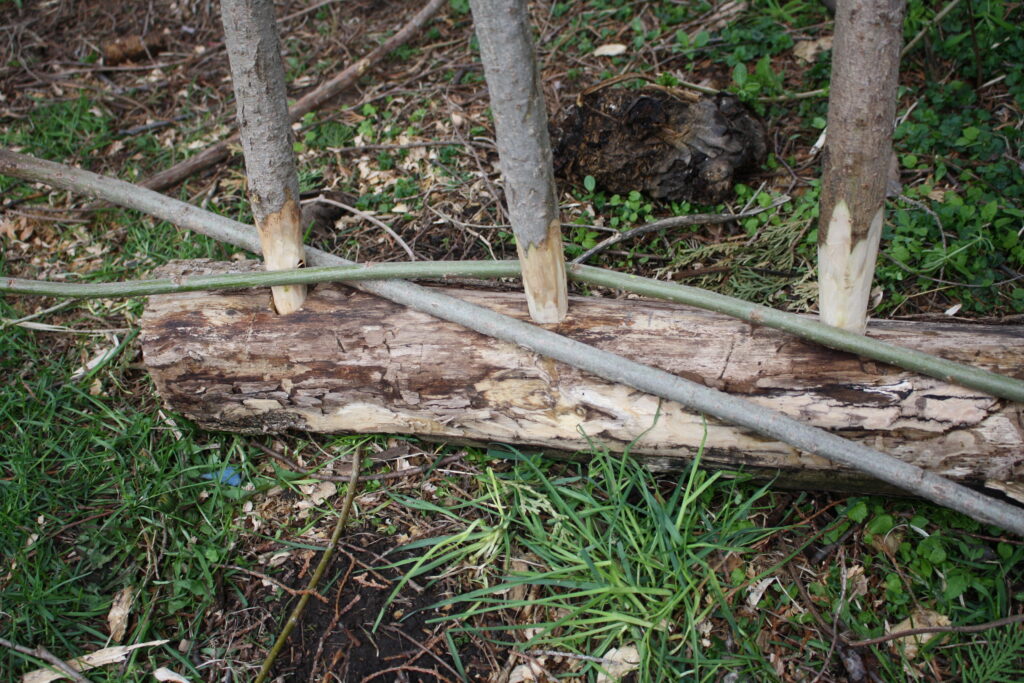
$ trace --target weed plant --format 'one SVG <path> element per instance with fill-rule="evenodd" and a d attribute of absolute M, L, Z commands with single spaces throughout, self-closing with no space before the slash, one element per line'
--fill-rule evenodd
<path fill-rule="evenodd" d="M 554 650 L 582 655 L 580 674 L 589 676 L 601 670 L 600 658 L 613 647 L 635 645 L 640 653 L 639 680 L 673 680 L 692 675 L 702 679 L 729 672 L 765 672 L 766 663 L 747 637 L 747 626 L 736 616 L 730 595 L 746 585 L 746 576 L 736 583 L 722 569 L 727 554 L 748 559 L 755 544 L 774 531 L 756 526 L 750 519 L 767 506 L 768 491 L 703 471 L 694 465 L 667 485 L 630 456 L 595 450 L 587 463 L 556 467 L 539 457 L 512 450 L 500 453 L 514 465 L 502 474 L 490 468 L 480 476 L 480 496 L 443 507 L 418 499 L 396 495 L 400 503 L 426 514 L 447 516 L 464 528 L 452 535 L 415 541 L 405 548 L 422 552 L 419 557 L 398 564 L 408 566 L 406 580 L 468 572 L 479 587 L 438 604 L 467 633 L 524 650 Z M 742 646 L 731 653 L 720 639 L 708 640 L 712 622 L 724 624 Z M 502 623 L 509 613 L 520 616 Z"/>

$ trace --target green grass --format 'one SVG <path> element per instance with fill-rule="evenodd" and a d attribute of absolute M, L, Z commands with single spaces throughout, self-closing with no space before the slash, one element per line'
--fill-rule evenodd
<path fill-rule="evenodd" d="M 810 661 L 816 671 L 830 650 L 832 641 L 803 635 L 811 621 L 808 606 L 782 566 L 793 565 L 826 622 L 837 620 L 849 640 L 879 636 L 920 607 L 935 611 L 959 625 L 975 624 L 1015 613 L 1024 598 L 1024 545 L 993 539 L 999 532 L 955 513 L 925 504 L 870 497 L 852 498 L 839 507 L 833 520 L 816 533 L 805 524 L 819 509 L 801 493 L 790 505 L 762 486 L 691 468 L 672 478 L 658 477 L 629 457 L 596 450 L 585 463 L 559 465 L 513 450 L 493 450 L 488 454 L 510 462 L 481 472 L 476 497 L 438 495 L 439 502 L 395 494 L 395 501 L 430 519 L 447 518 L 451 534 L 417 540 L 403 547 L 416 554 L 394 565 L 406 568 L 405 581 L 427 582 L 455 576 L 466 586 L 462 592 L 435 605 L 448 615 L 437 620 L 456 623 L 448 638 L 456 656 L 463 634 L 527 652 L 555 651 L 580 656 L 575 674 L 591 681 L 603 668 L 600 659 L 614 647 L 635 646 L 639 654 L 637 680 L 716 680 L 728 673 L 775 681 L 778 671 L 766 655 L 766 642 L 781 660 Z M 873 647 L 888 680 L 902 679 L 906 670 L 944 670 L 968 680 L 1012 680 L 1024 665 L 1020 624 L 977 635 L 951 635 L 926 647 L 913 660 L 885 645 Z M 844 540 L 822 565 L 804 561 L 803 553 Z M 764 525 L 763 520 L 780 507 L 785 509 L 777 526 Z"/>
<path fill-rule="evenodd" d="M 60 657 L 78 656 L 107 645 L 106 615 L 117 592 L 129 587 L 138 591 L 126 642 L 171 638 L 172 643 L 155 651 L 137 653 L 125 676 L 144 676 L 150 661 L 174 662 L 191 670 L 176 644 L 202 638 L 197 628 L 214 595 L 214 576 L 231 551 L 236 535 L 232 520 L 245 490 L 202 478 L 231 464 L 247 482 L 253 478 L 242 441 L 234 436 L 200 434 L 178 420 L 179 439 L 148 397 L 152 393 L 126 365 L 130 359 L 123 354 L 77 381 L 70 378 L 82 357 L 93 354 L 96 344 L 84 340 L 55 351 L 44 334 L 11 327 L 0 330 L 0 374 L 8 378 L 0 390 L 0 473 L 0 553 L 5 559 L 4 575 L 0 578 L 0 635 L 26 646 L 44 645 Z M 38 664 L 5 649 L 0 651 L 0 670 L 13 674 Z M 6 304 L 0 303 L 3 318 L 16 315 Z M 90 674 L 93 680 L 104 680 L 102 671 Z M 107 680 L 123 680 L 114 669 Z"/>
<path fill-rule="evenodd" d="M 501 454 L 514 464 L 508 472 L 487 471 L 480 476 L 481 496 L 440 507 L 422 500 L 395 496 L 400 503 L 428 515 L 445 515 L 463 527 L 457 534 L 414 542 L 406 548 L 423 550 L 421 555 L 400 564 L 413 565 L 406 576 L 411 579 L 445 573 L 451 567 L 482 567 L 470 575 L 472 584 L 484 586 L 439 603 L 439 607 L 455 608 L 447 619 L 461 622 L 460 631 L 524 650 L 555 650 L 599 657 L 615 646 L 634 645 L 640 652 L 639 680 L 674 680 L 688 673 L 704 678 L 733 669 L 759 674 L 770 670 L 765 660 L 749 642 L 726 593 L 749 584 L 745 576 L 736 584 L 721 569 L 726 553 L 749 560 L 755 544 L 775 530 L 757 527 L 750 519 L 770 506 L 768 490 L 713 476 L 692 466 L 671 484 L 660 480 L 630 457 L 595 451 L 587 464 L 553 468 L 540 458 L 513 451 Z M 701 642 L 701 627 L 713 619 L 726 621 L 741 645 L 739 653 Z M 495 625 L 502 617 L 529 608 L 532 616 Z M 586 661 L 580 673 L 587 676 L 600 670 L 600 664 Z"/>

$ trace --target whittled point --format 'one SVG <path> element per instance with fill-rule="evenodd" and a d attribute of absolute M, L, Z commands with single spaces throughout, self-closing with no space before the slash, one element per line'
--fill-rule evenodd
<path fill-rule="evenodd" d="M 835 205 L 828 224 L 828 231 L 818 248 L 819 286 L 819 314 L 821 322 L 862 335 L 866 330 L 868 306 L 882 228 L 883 212 L 880 208 L 872 219 L 867 235 L 862 239 L 854 240 L 851 213 L 846 202 L 840 199 Z"/>
<path fill-rule="evenodd" d="M 288 198 L 279 212 L 266 215 L 257 225 L 266 271 L 287 270 L 300 267 L 304 262 L 304 250 L 301 239 L 301 212 L 295 200 Z M 305 285 L 286 285 L 271 287 L 275 308 L 280 315 L 289 314 L 301 308 L 306 296 L 307 289 Z"/>
<path fill-rule="evenodd" d="M 520 258 L 524 289 L 530 314 L 534 322 L 545 324 L 562 322 L 567 313 L 567 291 L 564 256 L 560 224 L 558 220 L 554 220 L 549 224 L 547 236 L 538 243 L 525 245 L 517 242 L 517 250 Z"/>

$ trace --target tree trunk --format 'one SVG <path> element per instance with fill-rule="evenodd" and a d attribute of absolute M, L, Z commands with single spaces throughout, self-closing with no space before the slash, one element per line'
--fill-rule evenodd
<path fill-rule="evenodd" d="M 300 311 L 284 320 L 269 313 L 265 290 L 152 296 L 142 321 L 144 358 L 167 406 L 206 428 L 254 433 L 286 431 L 400 433 L 438 440 L 484 444 L 498 442 L 562 453 L 586 450 L 592 442 L 616 451 L 631 450 L 661 469 L 676 469 L 692 458 L 705 438 L 704 419 L 681 406 L 593 376 L 525 349 L 342 286 L 318 285 Z M 1024 411 L 1020 405 L 801 341 L 786 334 L 683 306 L 651 301 L 578 298 L 559 332 L 589 344 L 753 400 L 961 482 L 1013 488 L 1024 482 Z M 894 490 L 862 473 L 709 418 L 703 463 L 717 468 L 744 469 L 791 486 L 883 492 Z M 881 322 L 872 324 L 871 336 L 1019 377 L 1024 366 L 1024 339 L 1010 327 Z M 458 297 L 522 319 L 527 317 L 519 298 L 509 293 L 446 290 Z M 169 266 L 162 276 L 241 270 L 258 265 L 193 262 Z"/>
<path fill-rule="evenodd" d="M 293 269 L 304 263 L 298 181 L 286 95 L 283 64 L 281 59 L 272 0 L 222 0 L 221 6 L 225 37 L 237 107 L 239 127 L 247 174 L 249 195 L 267 270 Z M 305 286 L 285 285 L 272 288 L 275 307 L 280 314 L 288 314 L 301 307 L 305 296 Z"/>
<path fill-rule="evenodd" d="M 818 249 L 819 271 L 819 311 L 823 322 L 858 333 L 866 328 L 867 309 L 883 222 L 883 208 L 892 154 L 892 136 L 895 114 L 902 24 L 903 0 L 856 0 L 837 3 L 827 138 L 824 157 Z"/>
<path fill-rule="evenodd" d="M 554 323 L 564 319 L 567 309 L 567 289 L 560 222 L 554 182 L 547 113 L 531 37 L 525 0 L 470 0 L 471 7 L 495 123 L 496 138 L 509 213 L 521 263 L 525 293 L 532 319 L 540 323 Z"/>

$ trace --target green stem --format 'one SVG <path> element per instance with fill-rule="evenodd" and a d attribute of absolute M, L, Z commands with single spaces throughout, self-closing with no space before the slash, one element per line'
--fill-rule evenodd
<path fill-rule="evenodd" d="M 784 312 L 702 289 L 583 265 L 569 265 L 566 273 L 571 280 L 618 289 L 713 311 L 741 319 L 749 323 L 784 331 L 833 349 L 844 351 L 981 391 L 994 396 L 1024 403 L 1024 381 L 994 373 L 823 324 L 806 316 Z M 236 289 L 287 284 L 311 284 L 330 281 L 350 282 L 371 280 L 462 277 L 493 278 L 518 277 L 519 261 L 389 262 L 365 266 L 333 266 L 284 271 L 191 276 L 182 278 L 95 284 L 39 281 L 8 278 L 0 279 L 0 293 L 79 297 L 107 297 L 138 296 L 217 289 Z"/>
<path fill-rule="evenodd" d="M 276 659 L 297 623 L 309 600 L 330 563 L 335 548 L 341 536 L 350 513 L 358 485 L 359 474 L 361 463 L 361 450 L 357 446 L 352 455 L 352 471 L 346 495 L 330 540 L 305 590 L 299 598 L 286 623 L 264 661 L 255 683 L 264 683 Z M 337 590 L 342 590 L 344 586 L 339 586 Z"/>

